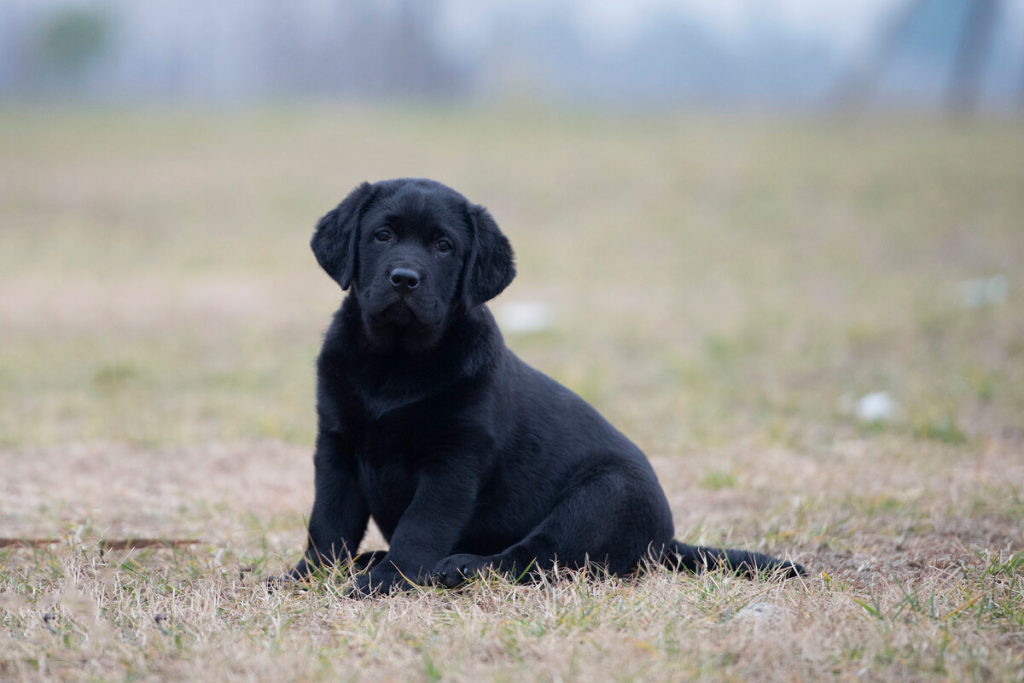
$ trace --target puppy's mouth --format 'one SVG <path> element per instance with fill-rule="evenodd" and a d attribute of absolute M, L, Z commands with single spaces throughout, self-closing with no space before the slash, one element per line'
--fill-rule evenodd
<path fill-rule="evenodd" d="M 366 337 L 372 347 L 382 350 L 401 348 L 410 353 L 418 353 L 432 348 L 437 344 L 443 333 L 446 308 L 436 300 L 414 300 L 406 296 L 385 296 L 372 307 L 363 309 L 363 321 Z"/>
<path fill-rule="evenodd" d="M 443 312 L 436 302 L 428 301 L 415 301 L 406 296 L 388 296 L 369 312 L 366 321 L 372 327 L 382 326 L 407 329 L 412 330 L 434 328 L 440 324 L 444 316 Z"/>

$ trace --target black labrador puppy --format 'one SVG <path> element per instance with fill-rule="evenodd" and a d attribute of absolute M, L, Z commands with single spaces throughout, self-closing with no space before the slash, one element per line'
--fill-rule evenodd
<path fill-rule="evenodd" d="M 356 577 L 354 592 L 365 594 L 435 580 L 452 587 L 488 568 L 519 578 L 555 564 L 578 568 L 592 561 L 616 576 L 635 571 L 645 558 L 692 571 L 718 566 L 751 574 L 770 572 L 790 576 L 804 573 L 802 566 L 754 552 L 690 546 L 674 540 L 673 519 L 665 496 L 646 456 L 579 396 L 517 358 L 506 346 L 486 303 L 507 287 L 515 275 L 512 248 L 487 210 L 438 182 L 422 179 L 399 179 L 361 185 L 319 221 L 310 244 L 320 265 L 344 289 L 350 289 L 327 332 L 318 363 L 315 500 L 309 521 L 308 549 L 290 575 L 295 579 L 356 554 L 371 515 L 390 545 L 390 551 L 372 554 L 373 567 Z"/>

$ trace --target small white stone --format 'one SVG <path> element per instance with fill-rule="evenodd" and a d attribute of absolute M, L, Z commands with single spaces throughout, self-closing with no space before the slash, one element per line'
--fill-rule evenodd
<path fill-rule="evenodd" d="M 897 404 L 886 391 L 875 391 L 864 395 L 858 401 L 856 407 L 856 415 L 860 420 L 867 422 L 890 421 L 895 417 L 897 410 Z"/>
<path fill-rule="evenodd" d="M 549 306 L 543 302 L 515 301 L 503 303 L 498 309 L 497 315 L 500 326 L 504 332 L 523 334 L 541 332 L 551 328 L 553 320 L 553 315 Z"/>
<path fill-rule="evenodd" d="M 786 615 L 786 609 L 772 603 L 762 602 L 748 604 L 736 614 L 736 619 L 742 619 L 755 620 L 761 622 L 778 622 Z"/>
<path fill-rule="evenodd" d="M 1008 295 L 1008 280 L 1002 273 L 989 278 L 965 280 L 959 284 L 962 305 L 966 308 L 981 308 L 1005 303 Z"/>

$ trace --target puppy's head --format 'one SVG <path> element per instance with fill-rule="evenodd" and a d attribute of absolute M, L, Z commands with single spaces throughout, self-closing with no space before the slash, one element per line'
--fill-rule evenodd
<path fill-rule="evenodd" d="M 373 343 L 383 346 L 398 344 L 409 350 L 424 350 L 436 346 L 453 317 L 498 295 L 515 277 L 512 247 L 487 211 L 441 183 L 422 179 L 398 179 L 360 185 L 318 222 L 310 245 L 324 270 L 357 299 L 367 337 Z"/>

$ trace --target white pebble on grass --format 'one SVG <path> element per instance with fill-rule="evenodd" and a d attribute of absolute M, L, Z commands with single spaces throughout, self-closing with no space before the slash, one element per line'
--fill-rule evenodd
<path fill-rule="evenodd" d="M 545 331 L 551 328 L 553 321 L 553 316 L 550 306 L 541 302 L 519 301 L 505 302 L 497 309 L 497 317 L 502 330 L 509 333 L 527 334 Z"/>
<path fill-rule="evenodd" d="M 856 414 L 859 419 L 866 422 L 890 421 L 895 417 L 897 410 L 896 403 L 889 393 L 884 391 L 876 391 L 863 395 L 857 403 Z"/>
<path fill-rule="evenodd" d="M 896 419 L 900 413 L 900 407 L 888 392 L 879 390 L 867 393 L 856 399 L 850 394 L 844 394 L 839 400 L 839 410 L 844 414 L 852 415 L 864 423 L 885 422 L 890 422 Z"/>
<path fill-rule="evenodd" d="M 784 608 L 769 602 L 757 602 L 746 605 L 736 613 L 734 619 L 741 620 L 752 621 L 762 623 L 776 623 L 782 620 L 788 611 Z"/>
<path fill-rule="evenodd" d="M 973 309 L 1006 303 L 1009 288 L 1007 278 L 1002 274 L 998 274 L 989 278 L 972 279 L 963 281 L 959 285 L 961 304 L 966 308 Z"/>

